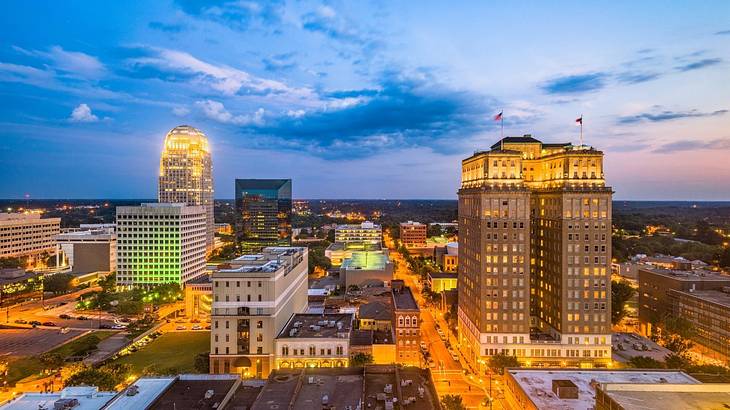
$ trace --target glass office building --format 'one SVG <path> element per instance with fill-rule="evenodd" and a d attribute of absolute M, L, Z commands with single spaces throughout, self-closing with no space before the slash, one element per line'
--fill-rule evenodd
<path fill-rule="evenodd" d="M 236 237 L 246 253 L 258 252 L 263 248 L 269 246 L 286 246 L 291 245 L 292 230 L 291 225 L 292 195 L 292 183 L 290 179 L 236 179 L 235 184 L 236 216 Z"/>

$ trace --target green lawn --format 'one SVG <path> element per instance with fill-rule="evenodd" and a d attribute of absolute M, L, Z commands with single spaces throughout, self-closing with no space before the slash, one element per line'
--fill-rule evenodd
<path fill-rule="evenodd" d="M 40 373 L 44 368 L 40 361 L 38 356 L 23 357 L 13 360 L 9 363 L 7 380 L 9 385 L 13 385 L 17 382 L 29 376 Z M 95 335 L 102 341 L 116 333 L 112 331 L 97 331 L 85 335 L 62 345 L 49 351 L 48 353 L 58 353 L 64 359 L 68 357 L 81 346 L 83 346 L 86 339 L 92 335 Z"/>
<path fill-rule="evenodd" d="M 138 351 L 116 360 L 112 363 L 126 363 L 132 365 L 132 372 L 136 374 L 144 374 L 191 373 L 196 373 L 194 366 L 194 359 L 198 354 L 210 351 L 210 331 L 191 331 L 189 332 L 175 332 L 165 333 Z"/>

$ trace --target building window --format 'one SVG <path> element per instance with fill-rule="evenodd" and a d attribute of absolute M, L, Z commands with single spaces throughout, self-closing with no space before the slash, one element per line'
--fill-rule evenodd
<path fill-rule="evenodd" d="M 262 327 L 263 329 L 263 321 L 257 321 L 257 328 L 261 329 Z"/>

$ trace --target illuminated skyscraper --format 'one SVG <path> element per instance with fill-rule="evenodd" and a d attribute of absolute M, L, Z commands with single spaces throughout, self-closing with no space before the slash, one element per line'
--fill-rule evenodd
<path fill-rule="evenodd" d="M 257 252 L 264 247 L 271 246 L 287 246 L 291 244 L 292 229 L 291 224 L 292 198 L 292 183 L 290 179 L 235 179 L 236 218 L 236 233 L 237 241 L 242 245 L 244 252 Z"/>
<path fill-rule="evenodd" d="M 611 359 L 610 269 L 611 253 L 611 188 L 605 185 L 603 170 L 603 153 L 590 147 L 567 144 L 545 144 L 527 135 L 523 137 L 508 137 L 493 145 L 490 151 L 477 152 L 462 162 L 462 181 L 459 193 L 459 267 L 458 325 L 460 342 L 468 359 L 475 365 L 484 365 L 489 357 L 501 353 L 517 357 L 519 361 L 528 365 L 605 366 Z"/>
<path fill-rule="evenodd" d="M 182 125 L 172 129 L 166 136 L 160 162 L 160 167 L 158 191 L 158 201 L 162 203 L 184 203 L 188 205 L 201 205 L 205 208 L 206 216 L 206 249 L 208 253 L 212 250 L 214 233 L 214 209 L 211 153 L 207 137 L 202 131 L 186 125 Z"/>

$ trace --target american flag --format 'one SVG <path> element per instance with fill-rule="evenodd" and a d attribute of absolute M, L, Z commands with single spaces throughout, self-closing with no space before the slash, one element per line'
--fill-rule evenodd
<path fill-rule="evenodd" d="M 494 116 L 494 121 L 498 121 L 502 120 L 503 114 L 503 112 L 500 112 L 500 113 Z"/>

